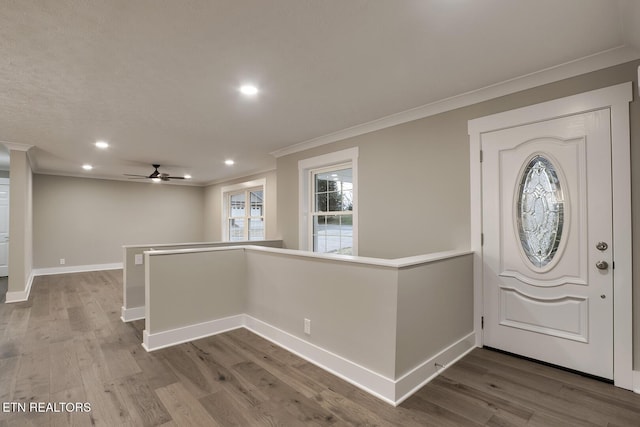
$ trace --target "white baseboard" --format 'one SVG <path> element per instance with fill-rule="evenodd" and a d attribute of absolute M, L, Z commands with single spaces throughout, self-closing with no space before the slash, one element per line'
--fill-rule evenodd
<path fill-rule="evenodd" d="M 61 267 L 39 268 L 33 270 L 34 276 L 49 275 L 71 273 L 85 272 L 122 269 L 124 264 L 121 262 L 119 263 L 100 264 L 90 265 L 66 266 Z"/>
<path fill-rule="evenodd" d="M 245 327 L 252 332 L 299 356 L 308 361 L 377 397 L 392 405 L 396 405 L 395 398 L 395 382 L 390 379 L 326 350 L 259 320 L 245 314 Z"/>
<path fill-rule="evenodd" d="M 7 291 L 6 296 L 5 303 L 14 303 L 27 301 L 29 297 L 33 281 L 36 276 L 70 273 L 96 271 L 122 269 L 123 267 L 123 263 L 114 263 L 110 264 L 104 264 L 60 267 L 32 269 L 24 291 Z"/>
<path fill-rule="evenodd" d="M 146 328 L 143 332 L 143 347 L 148 351 L 153 351 L 179 344 L 214 335 L 242 327 L 244 324 L 244 315 L 241 314 L 192 325 L 152 334 L 148 334 Z"/>
<path fill-rule="evenodd" d="M 7 291 L 5 299 L 5 303 L 12 303 L 28 301 L 31 289 L 35 274 L 33 269 L 27 281 L 26 286 L 24 291 Z"/>
<path fill-rule="evenodd" d="M 404 375 L 400 378 L 396 380 L 396 399 L 395 403 L 397 406 L 441 373 L 475 348 L 476 333 L 473 332 L 441 351 Z"/>
<path fill-rule="evenodd" d="M 363 390 L 392 405 L 397 406 L 403 401 L 469 352 L 475 347 L 475 333 L 470 334 L 457 341 L 397 380 L 391 379 L 360 365 L 246 314 L 241 314 L 207 322 L 152 334 L 148 334 L 147 329 L 143 333 L 143 346 L 148 352 L 214 335 L 243 327 Z M 443 366 L 437 368 L 436 363 Z"/>
<path fill-rule="evenodd" d="M 137 320 L 145 319 L 145 307 L 143 306 L 138 307 L 126 308 L 123 306 L 121 309 L 121 320 L 124 322 L 129 322 Z"/>
<path fill-rule="evenodd" d="M 640 371 L 633 371 L 633 391 L 636 393 L 640 394 Z"/>

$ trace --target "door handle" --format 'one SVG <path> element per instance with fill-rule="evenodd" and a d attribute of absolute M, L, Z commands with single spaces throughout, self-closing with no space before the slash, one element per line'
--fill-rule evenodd
<path fill-rule="evenodd" d="M 605 270 L 609 268 L 608 262 L 604 261 L 605 260 L 601 260 L 597 262 L 596 263 L 596 267 L 600 270 Z"/>

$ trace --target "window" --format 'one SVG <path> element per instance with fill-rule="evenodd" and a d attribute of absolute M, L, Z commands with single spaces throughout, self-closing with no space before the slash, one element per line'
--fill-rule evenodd
<path fill-rule="evenodd" d="M 329 253 L 357 255 L 357 166 L 358 148 L 354 148 L 299 161 L 300 184 L 300 192 L 299 196 L 301 211 L 299 237 L 299 248 L 322 253 Z"/>
<path fill-rule="evenodd" d="M 312 239 L 314 252 L 346 254 L 353 255 L 353 182 L 351 165 L 347 164 L 333 167 L 310 171 L 312 175 L 311 220 Z"/>
<path fill-rule="evenodd" d="M 261 185 L 257 185 L 256 181 L 223 188 L 223 240 L 228 241 L 240 241 L 265 240 L 265 199 L 264 182 L 260 180 Z"/>

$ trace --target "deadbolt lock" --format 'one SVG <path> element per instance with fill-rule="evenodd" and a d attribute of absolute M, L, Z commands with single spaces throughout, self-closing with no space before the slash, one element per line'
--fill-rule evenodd
<path fill-rule="evenodd" d="M 608 249 L 608 244 L 605 242 L 601 241 L 596 244 L 596 248 L 601 251 L 604 251 Z"/>

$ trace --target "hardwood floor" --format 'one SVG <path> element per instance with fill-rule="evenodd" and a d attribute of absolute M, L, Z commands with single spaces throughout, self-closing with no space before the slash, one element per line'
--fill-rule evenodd
<path fill-rule="evenodd" d="M 348 425 L 419 426 L 640 426 L 640 396 L 591 379 L 478 348 L 395 409 L 389 405 L 290 353 L 243 329 L 150 353 L 140 346 L 144 321 L 125 324 L 119 320 L 121 301 L 121 270 L 37 277 L 28 302 L 0 305 L 0 402 L 90 402 L 91 412 L 30 413 L 0 412 L 0 427 L 17 425 L 194 426 L 343 426 Z"/>

